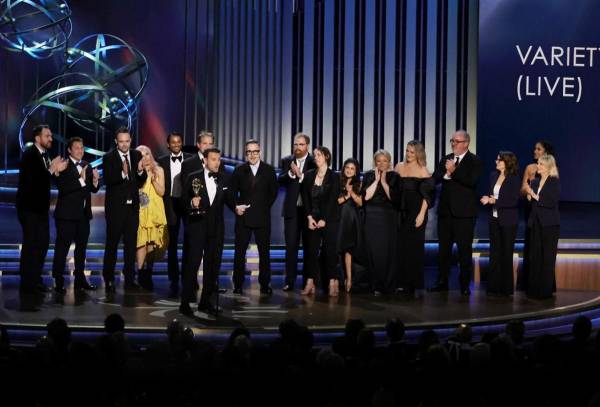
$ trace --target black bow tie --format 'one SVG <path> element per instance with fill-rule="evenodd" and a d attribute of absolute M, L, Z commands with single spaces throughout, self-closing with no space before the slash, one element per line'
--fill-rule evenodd
<path fill-rule="evenodd" d="M 77 166 L 79 166 L 83 167 L 83 161 L 79 161 L 75 162 L 76 167 Z"/>
<path fill-rule="evenodd" d="M 182 160 L 182 156 L 180 155 L 178 156 L 171 156 L 171 158 L 172 162 L 178 161 L 177 160 L 181 162 Z"/>
<path fill-rule="evenodd" d="M 215 178 L 215 181 L 218 177 L 218 173 L 216 172 L 209 172 L 208 176 L 213 178 Z"/>

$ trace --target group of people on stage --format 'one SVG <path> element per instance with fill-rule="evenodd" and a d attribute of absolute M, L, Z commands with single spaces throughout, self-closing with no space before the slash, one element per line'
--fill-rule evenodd
<path fill-rule="evenodd" d="M 499 152 L 487 194 L 478 199 L 477 189 L 483 162 L 469 150 L 470 134 L 459 129 L 450 140 L 452 151 L 439 162 L 433 174 L 428 173 L 424 145 L 415 139 L 406 144 L 405 160 L 393 167 L 390 153 L 381 149 L 373 154 L 373 169 L 360 176 L 360 164 L 355 158 L 346 159 L 339 174 L 330 168 L 332 158 L 329 148 L 317 145 L 310 154 L 310 138 L 304 133 L 295 134 L 292 154 L 281 159 L 281 173 L 277 175 L 274 167 L 261 160 L 260 142 L 249 139 L 245 144 L 246 162 L 236 167 L 232 174 L 226 172 L 212 133 L 202 131 L 196 138 L 197 155 L 182 152 L 183 137 L 175 131 L 167 135 L 168 154 L 156 160 L 148 147 L 141 145 L 131 150 L 131 134 L 127 128 L 119 128 L 115 135 L 116 148 L 103 156 L 102 165 L 105 189 L 106 239 L 103 268 L 105 293 L 115 293 L 115 270 L 118 243 L 123 240 L 124 290 L 152 289 L 152 265 L 167 252 L 171 296 L 177 296 L 182 283 L 180 312 L 187 315 L 194 313 L 189 304 L 197 299 L 197 271 L 203 262 L 203 287 L 197 308 L 206 313 L 218 312 L 211 299 L 217 291 L 224 239 L 224 206 L 235 212 L 234 294 L 243 294 L 247 251 L 252 234 L 258 247 L 260 294 L 272 295 L 270 262 L 271 210 L 281 185 L 286 191 L 282 211 L 286 247 L 284 292 L 294 291 L 297 278 L 299 247 L 302 243 L 304 258 L 302 295 L 313 295 L 318 284 L 332 296 L 339 296 L 340 286 L 345 291 L 369 289 L 377 296 L 391 292 L 421 297 L 424 286 L 425 231 L 428 211 L 435 203 L 436 185 L 442 183 L 438 208 L 439 268 L 436 284 L 429 291 L 447 291 L 454 243 L 458 248 L 460 291 L 465 296 L 470 294 L 473 232 L 480 204 L 489 206 L 490 262 L 487 290 L 492 296 L 513 294 L 513 256 L 520 198 L 527 197 L 527 226 L 524 270 L 518 284 L 530 297 L 547 298 L 555 291 L 554 271 L 559 230 L 558 206 L 560 187 L 557 168 L 550 143 L 538 142 L 535 149 L 535 163 L 528 165 L 521 181 L 516 155 L 508 151 Z M 23 233 L 20 269 L 22 292 L 48 291 L 40 278 L 49 242 L 48 218 L 51 180 L 55 179 L 58 190 L 55 218 L 57 234 L 52 272 L 56 293 L 65 293 L 64 270 L 68 248 L 75 241 L 74 289 L 95 290 L 84 275 L 85 255 L 92 217 L 91 194 L 99 190 L 100 173 L 83 160 L 85 142 L 76 136 L 67 141 L 68 158 L 49 158 L 52 136 L 49 126 L 39 125 L 33 131 L 34 143 L 22 155 L 16 206 Z M 177 248 L 181 224 L 185 229 L 180 272 Z"/>

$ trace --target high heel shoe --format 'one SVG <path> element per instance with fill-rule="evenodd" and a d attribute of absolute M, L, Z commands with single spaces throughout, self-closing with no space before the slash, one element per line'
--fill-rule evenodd
<path fill-rule="evenodd" d="M 314 295 L 315 293 L 315 286 L 313 282 L 308 283 L 308 281 L 304 289 L 301 291 L 301 295 Z"/>
<path fill-rule="evenodd" d="M 347 279 L 344 284 L 346 293 L 350 293 L 351 292 L 352 284 L 351 279 Z"/>

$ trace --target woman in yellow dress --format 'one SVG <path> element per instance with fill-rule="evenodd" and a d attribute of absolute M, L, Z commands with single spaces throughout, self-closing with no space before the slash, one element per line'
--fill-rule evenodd
<path fill-rule="evenodd" d="M 163 199 L 165 191 L 165 178 L 164 171 L 155 160 L 150 149 L 146 146 L 141 145 L 136 148 L 142 153 L 142 161 L 144 169 L 147 173 L 147 180 L 144 185 L 139 191 L 140 199 L 139 225 L 137 239 L 137 248 L 136 257 L 138 269 L 138 283 L 147 290 L 153 290 L 152 271 L 154 262 L 161 259 L 168 246 L 168 231 Z"/>

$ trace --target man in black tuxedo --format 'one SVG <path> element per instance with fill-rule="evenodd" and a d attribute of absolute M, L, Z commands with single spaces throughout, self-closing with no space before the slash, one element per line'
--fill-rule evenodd
<path fill-rule="evenodd" d="M 135 281 L 135 257 L 137 242 L 137 234 L 139 223 L 139 188 L 143 187 L 147 177 L 146 173 L 143 169 L 141 152 L 131 149 L 131 136 L 127 128 L 123 127 L 116 130 L 115 141 L 117 148 L 108 153 L 103 157 L 104 183 L 106 187 L 105 201 L 106 237 L 103 272 L 106 294 L 115 293 L 114 272 L 119 241 L 123 237 L 124 266 L 123 271 L 125 283 L 123 287 L 127 290 L 133 290 L 139 288 Z"/>
<path fill-rule="evenodd" d="M 167 137 L 167 143 L 169 152 L 170 153 L 158 159 L 158 163 L 165 170 L 165 192 L 163 198 L 169 233 L 168 262 L 168 275 L 170 283 L 170 297 L 177 297 L 179 289 L 179 281 L 180 277 L 178 256 L 177 252 L 180 227 L 183 217 L 184 210 L 181 200 L 181 193 L 182 187 L 180 179 L 183 161 L 193 156 L 182 151 L 182 147 L 183 143 L 181 134 L 177 132 L 171 132 Z"/>
<path fill-rule="evenodd" d="M 16 206 L 19 223 L 21 224 L 23 236 L 22 247 L 20 255 L 20 290 L 24 293 L 47 292 L 48 288 L 43 284 L 42 273 L 49 244 L 49 216 L 51 179 L 67 167 L 67 161 L 59 156 L 50 161 L 49 150 L 52 145 L 52 133 L 48 125 L 37 125 L 32 132 L 34 143 L 23 152 L 19 168 L 18 188 L 16 198 Z"/>
<path fill-rule="evenodd" d="M 442 183 L 441 194 L 438 209 L 439 267 L 437 282 L 429 291 L 448 291 L 448 277 L 450 270 L 453 244 L 457 243 L 460 271 L 459 281 L 462 295 L 466 296 L 470 295 L 469 287 L 472 269 L 472 245 L 474 230 L 478 209 L 477 185 L 482 169 L 482 164 L 479 158 L 468 150 L 470 141 L 470 136 L 465 130 L 456 131 L 450 140 L 453 152 L 442 159 L 438 165 L 433 175 L 437 183 Z"/>
<path fill-rule="evenodd" d="M 286 246 L 285 263 L 285 283 L 282 291 L 293 291 L 297 275 L 298 251 L 301 238 L 305 249 L 308 233 L 308 229 L 305 211 L 300 192 L 301 186 L 305 172 L 316 167 L 308 150 L 310 143 L 310 139 L 305 133 L 297 133 L 294 138 L 293 150 L 295 154 L 284 157 L 281 161 L 280 167 L 282 171 L 278 178 L 279 184 L 285 188 L 285 195 L 282 213 L 284 220 L 284 233 Z"/>
<path fill-rule="evenodd" d="M 98 171 L 82 160 L 84 155 L 84 144 L 82 138 L 74 137 L 68 140 L 67 149 L 69 155 L 67 167 L 57 178 L 58 198 L 54 214 L 56 227 L 56 238 L 52 272 L 55 282 L 54 290 L 61 295 L 65 293 L 63 273 L 70 244 L 75 240 L 75 251 L 74 290 L 93 290 L 97 288 L 88 282 L 84 274 L 87 245 L 90 231 L 90 219 L 92 218 L 91 193 L 96 193 L 99 188 L 99 175 Z"/>
<path fill-rule="evenodd" d="M 252 234 L 254 234 L 259 254 L 259 275 L 260 291 L 262 295 L 272 295 L 270 284 L 271 275 L 269 254 L 270 250 L 271 208 L 276 199 L 278 191 L 277 179 L 274 168 L 260 159 L 260 144 L 255 140 L 248 140 L 245 145 L 245 151 L 247 162 L 236 167 L 232 175 L 230 189 L 231 199 L 236 205 L 234 272 L 233 274 L 234 294 L 242 294 L 242 288 L 244 280 L 246 257 L 246 253 Z"/>
<path fill-rule="evenodd" d="M 183 273 L 183 286 L 181 298 L 180 313 L 191 316 L 193 312 L 189 304 L 194 295 L 198 269 L 203 259 L 203 286 L 198 306 L 198 311 L 215 314 L 219 311 L 210 301 L 218 286 L 217 281 L 220 269 L 224 240 L 224 205 L 227 204 L 233 211 L 233 204 L 228 193 L 229 175 L 224 171 L 219 171 L 221 152 L 216 148 L 209 148 L 204 150 L 205 162 L 205 169 L 193 172 L 189 175 L 183 188 L 182 199 L 188 213 L 185 231 L 187 235 L 188 255 Z"/>

